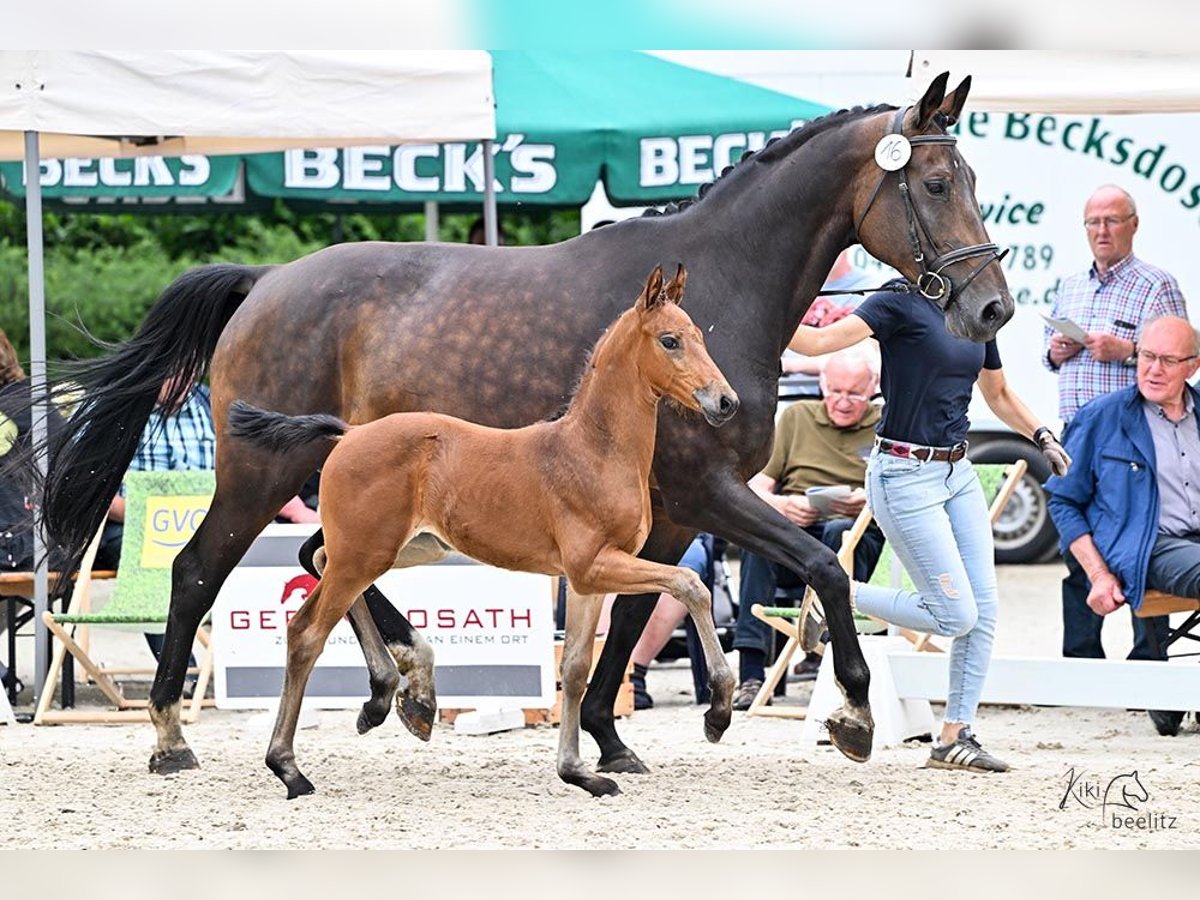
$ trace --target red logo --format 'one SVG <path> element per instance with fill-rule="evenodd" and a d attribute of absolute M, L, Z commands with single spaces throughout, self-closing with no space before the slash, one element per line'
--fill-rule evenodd
<path fill-rule="evenodd" d="M 319 582 L 312 575 L 305 573 L 290 579 L 283 588 L 280 600 L 280 604 L 288 604 L 289 602 L 302 603 L 308 598 Z"/>

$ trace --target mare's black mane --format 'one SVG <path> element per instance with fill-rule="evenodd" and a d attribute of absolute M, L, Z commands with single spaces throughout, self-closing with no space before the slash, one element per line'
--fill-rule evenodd
<path fill-rule="evenodd" d="M 858 106 L 833 112 L 808 122 L 784 136 L 772 138 L 759 150 L 746 150 L 736 164 L 726 166 L 715 179 L 700 186 L 695 197 L 668 203 L 663 208 L 651 207 L 643 211 L 643 216 L 658 216 L 671 215 L 682 211 L 701 201 L 711 188 L 731 173 L 742 170 L 742 164 L 751 159 L 766 163 L 784 157 L 816 136 L 834 127 L 850 121 L 885 111 L 896 110 L 895 106 L 883 103 L 868 107 Z"/>

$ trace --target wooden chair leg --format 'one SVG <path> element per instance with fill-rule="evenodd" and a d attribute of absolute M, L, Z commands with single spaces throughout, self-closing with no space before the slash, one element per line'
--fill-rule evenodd
<path fill-rule="evenodd" d="M 50 631 L 57 637 L 76 660 L 78 660 L 88 674 L 110 701 L 119 708 L 128 708 L 129 702 L 124 698 L 115 684 L 90 658 L 74 640 L 72 636 L 58 624 L 50 613 L 46 612 L 43 616 L 43 620 Z"/>
<path fill-rule="evenodd" d="M 753 615 L 787 637 L 785 644 L 771 668 L 767 671 L 765 680 L 746 712 L 747 716 L 762 716 L 803 719 L 807 713 L 807 707 L 785 707 L 775 708 L 767 705 L 775 688 L 786 674 L 791 660 L 799 644 L 799 631 L 788 619 L 764 615 L 762 604 L 755 604 L 750 608 Z"/>
<path fill-rule="evenodd" d="M 192 724 L 198 721 L 201 709 L 205 704 L 204 698 L 213 670 L 213 648 L 210 636 L 201 625 L 197 630 L 196 638 L 204 649 L 199 669 L 199 673 L 187 714 L 184 718 L 185 723 Z"/>

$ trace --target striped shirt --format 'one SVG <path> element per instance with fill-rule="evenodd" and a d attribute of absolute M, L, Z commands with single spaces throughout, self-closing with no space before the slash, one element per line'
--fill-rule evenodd
<path fill-rule="evenodd" d="M 1178 537 L 1200 533 L 1200 429 L 1197 424 L 1195 407 L 1191 392 L 1184 390 L 1184 415 L 1179 422 L 1174 422 L 1167 417 L 1164 410 L 1159 404 L 1143 399 L 1143 408 L 1154 446 L 1157 481 L 1160 501 L 1158 533 Z"/>
<path fill-rule="evenodd" d="M 1087 271 L 1066 278 L 1057 293 L 1051 312 L 1053 318 L 1069 318 L 1085 331 L 1105 333 L 1136 342 L 1146 321 L 1163 315 L 1187 316 L 1185 302 L 1175 278 L 1163 270 L 1142 261 L 1131 254 L 1110 268 L 1102 278 L 1093 264 Z M 1056 370 L 1049 361 L 1050 340 L 1056 332 L 1047 325 L 1045 329 L 1042 363 L 1059 376 L 1059 416 L 1068 423 L 1083 405 L 1095 398 L 1132 385 L 1136 382 L 1136 366 L 1126 366 L 1122 361 L 1099 362 L 1085 349 L 1066 361 Z"/>
<path fill-rule="evenodd" d="M 215 432 L 213 423 L 209 387 L 199 384 L 190 394 L 176 413 L 165 417 L 158 411 L 151 414 L 129 468 L 133 471 L 211 470 L 215 468 Z"/>

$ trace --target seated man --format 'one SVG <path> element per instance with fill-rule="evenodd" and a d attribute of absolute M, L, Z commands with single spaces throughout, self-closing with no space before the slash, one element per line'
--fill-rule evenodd
<path fill-rule="evenodd" d="M 750 486 L 777 511 L 837 552 L 843 535 L 866 504 L 864 478 L 881 411 L 869 401 L 878 389 L 878 358 L 865 348 L 855 347 L 829 356 L 820 375 L 822 400 L 800 400 L 786 409 L 777 423 L 773 453 L 766 467 L 750 481 Z M 765 679 L 765 668 L 775 631 L 751 614 L 752 604 L 775 605 L 776 587 L 796 588 L 801 596 L 804 585 L 793 572 L 750 553 L 742 553 L 739 583 L 739 607 L 733 647 L 739 651 L 739 685 L 733 709 L 747 710 Z M 883 547 L 883 534 L 873 522 L 856 547 L 853 578 L 866 582 L 873 570 Z M 835 518 L 823 519 L 804 494 L 809 487 L 845 485 L 853 488 L 849 498 L 833 503 Z M 800 674 L 815 674 L 816 656 L 799 664 Z"/>
<path fill-rule="evenodd" d="M 1046 481 L 1050 512 L 1060 535 L 1062 548 L 1073 553 L 1091 582 L 1087 603 L 1099 615 L 1108 615 L 1124 604 L 1136 611 L 1147 588 L 1187 597 L 1200 597 L 1200 428 L 1196 406 L 1200 393 L 1186 383 L 1200 365 L 1200 338 L 1186 319 L 1167 315 L 1146 324 L 1137 351 L 1136 385 L 1089 401 L 1073 420 L 1064 445 L 1075 462 L 1069 474 Z M 1176 735 L 1184 713 L 1152 710 L 1148 713 L 1160 735 Z M 1144 620 L 1153 627 L 1161 648 L 1168 629 L 1166 616 Z M 1130 658 L 1147 658 L 1150 652 L 1136 647 Z"/>

